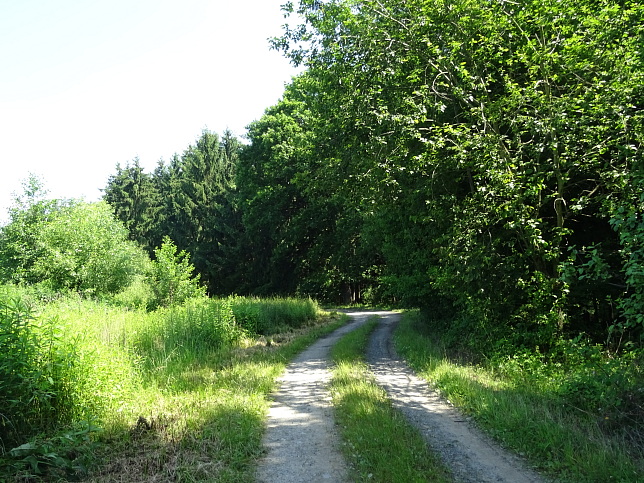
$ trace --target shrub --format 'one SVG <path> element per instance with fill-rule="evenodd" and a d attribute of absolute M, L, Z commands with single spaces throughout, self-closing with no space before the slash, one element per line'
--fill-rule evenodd
<path fill-rule="evenodd" d="M 0 443 L 4 446 L 14 444 L 20 435 L 31 431 L 33 422 L 37 417 L 39 412 L 30 402 L 42 401 L 48 394 L 42 385 L 43 381 L 34 362 L 40 358 L 42 349 L 30 325 L 33 320 L 33 315 L 30 309 L 18 298 L 8 298 L 4 295 L 0 301 L 0 409 Z"/>
<path fill-rule="evenodd" d="M 618 355 L 605 352 L 600 345 L 592 345 L 578 339 L 559 343 L 564 354 L 567 370 L 562 375 L 558 393 L 568 405 L 576 409 L 594 414 L 605 428 L 621 426 L 630 428 L 644 434 L 644 372 L 642 368 L 643 353 L 634 351 Z"/>
<path fill-rule="evenodd" d="M 77 369 L 79 361 L 78 353 L 74 345 L 64 341 L 54 319 L 41 321 L 36 318 L 31 308 L 18 297 L 9 297 L 5 291 L 0 296 L 0 447 L 9 447 L 40 431 L 50 429 L 73 420 L 83 411 L 83 407 L 75 396 L 78 391 L 71 373 Z"/>
<path fill-rule="evenodd" d="M 98 326 L 111 317 L 103 305 L 77 297 L 66 297 L 49 304 L 39 317 L 19 294 L 31 291 L 9 287 L 0 290 L 0 454 L 38 434 L 57 432 L 60 428 L 83 421 L 102 420 L 106 413 L 122 405 L 130 396 L 138 385 L 137 362 L 132 353 L 118 341 L 103 341 L 102 337 L 110 337 L 107 327 Z"/>
<path fill-rule="evenodd" d="M 155 297 L 153 289 L 145 276 L 141 275 L 136 277 L 132 283 L 121 291 L 114 295 L 112 299 L 115 304 L 121 306 L 134 309 L 144 309 L 151 308 L 155 303 Z"/>
<path fill-rule="evenodd" d="M 74 201 L 36 201 L 13 209 L 10 224 L 0 229 L 0 278 L 5 281 L 17 283 L 44 283 L 51 291 L 75 290 L 98 295 L 114 294 L 129 286 L 137 275 L 143 274 L 148 270 L 149 258 L 142 249 L 129 239 L 128 232 L 121 222 L 115 219 L 110 207 L 105 202 L 89 203 Z"/>
<path fill-rule="evenodd" d="M 191 298 L 205 297 L 206 288 L 199 283 L 199 275 L 193 276 L 194 267 L 190 262 L 190 255 L 183 250 L 177 253 L 177 247 L 167 235 L 161 246 L 155 250 L 155 260 L 153 264 L 153 289 L 155 297 L 155 305 L 164 307 L 178 305 Z"/>
<path fill-rule="evenodd" d="M 110 207 L 104 202 L 96 203 L 76 203 L 55 213 L 48 222 L 42 226 L 39 237 L 45 253 L 35 262 L 34 271 L 43 280 L 50 280 L 55 288 L 79 290 L 97 294 L 112 294 L 120 291 L 132 283 L 136 275 L 145 272 L 149 260 L 144 251 L 128 238 L 128 233 L 123 224 L 115 219 Z"/>

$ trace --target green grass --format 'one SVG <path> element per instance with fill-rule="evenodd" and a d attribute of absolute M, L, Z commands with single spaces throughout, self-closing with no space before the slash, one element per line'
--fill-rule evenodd
<path fill-rule="evenodd" d="M 479 424 L 503 444 L 526 456 L 532 463 L 547 473 L 564 481 L 583 482 L 613 481 L 636 482 L 644 479 L 642 454 L 626 441 L 618 438 L 611 438 L 601 431 L 596 418 L 579 411 L 571 411 L 553 391 L 554 382 L 545 378 L 534 378 L 501 376 L 493 367 L 458 364 L 446 357 L 444 347 L 424 331 L 417 314 L 412 312 L 406 314 L 395 335 L 396 348 L 419 374 L 440 390 L 445 397 L 474 417 Z"/>
<path fill-rule="evenodd" d="M 374 319 L 341 339 L 334 347 L 331 354 L 335 365 L 330 387 L 338 421 L 344 441 L 344 452 L 352 465 L 354 481 L 385 482 L 440 482 L 451 481 L 446 471 L 437 458 L 430 452 L 419 434 L 392 406 L 383 389 L 376 385 L 364 361 L 364 353 L 369 334 L 377 326 L 377 320 Z"/>
<path fill-rule="evenodd" d="M 208 300 L 153 312 L 123 309 L 75 297 L 66 297 L 43 306 L 34 324 L 45 321 L 56 328 L 58 345 L 71 351 L 59 360 L 67 365 L 59 383 L 70 389 L 70 403 L 81 410 L 62 425 L 33 433 L 21 450 L 9 452 L 24 441 L 0 448 L 0 480 L 32 481 L 83 476 L 92 481 L 251 481 L 255 459 L 262 453 L 261 442 L 270 391 L 274 389 L 275 380 L 290 359 L 318 337 L 335 329 L 344 322 L 316 312 L 316 317 L 299 320 L 288 314 L 283 317 L 297 325 L 268 338 L 252 334 L 235 321 L 232 310 L 234 299 Z M 294 312 L 302 313 L 301 306 L 315 304 L 294 302 Z M 288 312 L 288 304 L 280 304 L 280 310 Z M 276 321 L 280 314 L 274 309 L 272 316 Z"/>
<path fill-rule="evenodd" d="M 238 324 L 245 329 L 257 334 L 268 335 L 303 326 L 317 317 L 319 309 L 317 303 L 309 298 L 297 298 L 291 297 L 287 298 L 273 297 L 266 298 L 250 297 L 238 297 L 230 297 L 232 311 Z"/>

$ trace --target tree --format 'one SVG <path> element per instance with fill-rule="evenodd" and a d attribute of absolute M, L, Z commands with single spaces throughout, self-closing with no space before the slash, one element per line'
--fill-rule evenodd
<path fill-rule="evenodd" d="M 182 155 L 174 155 L 167 164 L 161 160 L 153 174 L 145 174 L 137 161 L 123 169 L 117 166 L 117 174 L 109 178 L 104 199 L 110 203 L 117 214 L 127 225 L 131 236 L 148 249 L 150 255 L 154 255 L 153 248 L 162 244 L 165 236 L 169 236 L 180 249 L 189 253 L 197 271 L 211 293 L 221 293 L 229 285 L 225 280 L 233 275 L 234 263 L 230 258 L 231 250 L 227 246 L 236 244 L 236 231 L 240 229 L 240 216 L 235 210 L 233 200 L 235 168 L 241 145 L 229 130 L 221 137 L 205 129 L 193 145 L 189 146 Z"/>
<path fill-rule="evenodd" d="M 151 255 L 154 246 L 151 234 L 158 223 L 158 218 L 161 207 L 160 194 L 152 176 L 146 173 L 140 165 L 139 159 L 135 158 L 132 164 L 128 163 L 125 168 L 121 168 L 117 163 L 115 175 L 110 176 L 105 189 L 103 199 L 111 205 L 118 219 L 124 223 L 130 234 L 130 238 L 146 248 Z"/>
<path fill-rule="evenodd" d="M 183 250 L 178 252 L 175 244 L 166 235 L 161 246 L 155 249 L 155 258 L 152 271 L 152 285 L 157 305 L 165 307 L 180 304 L 191 298 L 205 297 L 206 287 L 199 283 L 199 275 L 193 276 L 195 268 L 190 262 L 190 256 Z"/>
<path fill-rule="evenodd" d="M 128 239 L 128 233 L 123 224 L 115 219 L 110 206 L 104 202 L 91 203 L 75 202 L 54 212 L 50 220 L 40 226 L 37 240 L 42 249 L 41 254 L 34 264 L 32 272 L 36 280 L 45 281 L 55 290 L 71 289 L 97 295 L 115 294 L 131 284 L 137 275 L 145 274 L 148 268 L 149 259 L 143 250 L 134 242 Z"/>
<path fill-rule="evenodd" d="M 189 253 L 198 273 L 200 273 L 205 284 L 214 292 L 220 292 L 219 282 L 221 266 L 217 264 L 217 260 L 221 260 L 222 254 L 220 247 L 227 233 L 228 193 L 234 189 L 234 180 L 236 161 L 240 145 L 230 132 L 225 132 L 223 139 L 214 133 L 204 131 L 194 146 L 188 146 L 181 158 L 180 170 L 170 186 L 170 205 L 168 221 L 174 226 L 167 226 L 166 234 L 171 235 L 177 246 Z"/>
<path fill-rule="evenodd" d="M 249 126 L 249 145 L 242 153 L 238 169 L 237 182 L 246 243 L 245 252 L 251 255 L 246 266 L 251 290 L 261 293 L 292 293 L 297 292 L 322 298 L 340 301 L 343 293 L 348 292 L 349 301 L 358 297 L 358 287 L 363 282 L 362 267 L 364 259 L 360 257 L 359 234 L 362 221 L 360 214 L 345 200 L 341 190 L 323 177 L 319 155 L 320 141 L 316 136 L 315 126 L 319 121 L 313 118 L 299 97 L 297 89 L 307 81 L 305 74 L 291 85 L 280 102 L 266 110 L 262 118 Z"/>
<path fill-rule="evenodd" d="M 10 219 L 8 224 L 0 228 L 0 280 L 16 283 L 31 283 L 36 282 L 37 278 L 33 270 L 36 263 L 43 255 L 44 248 L 40 242 L 39 237 L 42 226 L 47 223 L 58 210 L 67 205 L 68 201 L 47 199 L 47 192 L 42 181 L 33 175 L 23 182 L 23 193 L 16 197 L 13 206 L 9 209 Z"/>
<path fill-rule="evenodd" d="M 476 331 L 519 334 L 516 343 L 547 345 L 561 330 L 584 330 L 598 335 L 619 316 L 612 311 L 624 282 L 619 238 L 610 226 L 612 207 L 624 200 L 624 183 L 632 167 L 639 162 L 642 95 L 642 6 L 635 2 L 594 1 L 545 3 L 534 1 L 517 3 L 458 0 L 454 2 L 412 0 L 405 3 L 383 0 L 313 2 L 301 0 L 296 8 L 305 20 L 299 28 L 289 28 L 273 43 L 294 61 L 308 66 L 306 85 L 300 86 L 298 99 L 325 122 L 314 125 L 322 176 L 328 183 L 342 186 L 339 174 L 349 182 L 363 206 L 370 204 L 377 220 L 403 219 L 383 238 L 387 282 L 432 287 L 419 292 L 447 298 Z M 411 236 L 417 239 L 398 246 L 412 251 L 401 256 L 389 241 Z M 417 269 L 400 262 L 415 259 Z M 389 287 L 399 294 L 405 285 Z M 285 10 L 296 11 L 291 2 Z"/>
<path fill-rule="evenodd" d="M 291 239 L 292 222 L 305 206 L 305 201 L 296 179 L 296 174 L 305 172 L 307 150 L 311 147 L 306 138 L 307 132 L 305 128 L 306 116 L 299 103 L 286 99 L 267 109 L 261 119 L 248 126 L 249 145 L 242 151 L 237 171 L 238 196 L 240 200 L 246 245 L 244 250 L 249 257 L 246 265 L 248 289 L 261 293 L 292 293 L 297 285 L 295 274 L 296 264 L 297 240 Z"/>

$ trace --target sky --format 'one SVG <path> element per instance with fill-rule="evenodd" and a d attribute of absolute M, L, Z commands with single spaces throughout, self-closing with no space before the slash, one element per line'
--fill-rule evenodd
<path fill-rule="evenodd" d="M 249 123 L 261 117 L 265 109 L 280 100 L 286 83 L 298 72 L 281 54 L 270 49 L 268 38 L 280 35 L 285 20 L 280 8 L 282 0 L 0 0 L 0 221 L 7 221 L 7 209 L 29 175 L 39 176 L 51 198 L 82 198 L 88 201 L 98 201 L 110 175 L 115 173 L 117 163 L 123 166 L 137 157 L 146 171 L 152 171 L 160 159 L 169 160 L 174 153 L 182 153 L 206 129 L 221 134 L 226 128 L 241 137 Z"/>

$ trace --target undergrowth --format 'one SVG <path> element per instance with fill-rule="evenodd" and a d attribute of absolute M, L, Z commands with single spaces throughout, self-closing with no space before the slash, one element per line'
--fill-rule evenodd
<path fill-rule="evenodd" d="M 231 297 L 230 301 L 235 320 L 240 326 L 252 333 L 267 335 L 284 331 L 290 328 L 299 328 L 316 319 L 320 310 L 318 304 L 310 298 L 282 298 L 274 297 L 268 298 L 246 297 Z"/>
<path fill-rule="evenodd" d="M 0 481 L 29 481 L 88 478 L 92 481 L 146 481 L 156 479 L 179 481 L 245 481 L 252 477 L 252 463 L 259 454 L 264 415 L 268 406 L 267 397 L 287 360 L 318 336 L 334 327 L 311 300 L 270 301 L 270 316 L 263 319 L 270 337 L 257 334 L 246 320 L 238 320 L 233 310 L 241 306 L 250 311 L 253 303 L 262 306 L 261 299 L 196 299 L 182 305 L 149 312 L 141 309 L 127 309 L 72 295 L 44 298 L 34 291 L 7 287 L 0 295 L 0 372 Z"/>
<path fill-rule="evenodd" d="M 640 416 L 632 414 L 641 410 L 641 383 L 641 365 L 630 357 L 610 359 L 597 348 L 574 341 L 562 346 L 559 353 L 546 356 L 537 352 L 519 351 L 511 356 L 480 358 L 478 363 L 466 363 L 472 357 L 461 358 L 452 348 L 444 345 L 439 325 L 434 325 L 417 312 L 409 312 L 404 317 L 395 336 L 397 350 L 414 369 L 438 389 L 449 400 L 473 416 L 478 423 L 505 445 L 512 448 L 551 475 L 567 481 L 612 481 L 633 482 L 642 481 L 644 462 L 640 437 L 642 433 Z M 634 392 L 633 400 L 625 404 L 621 398 Z"/>

